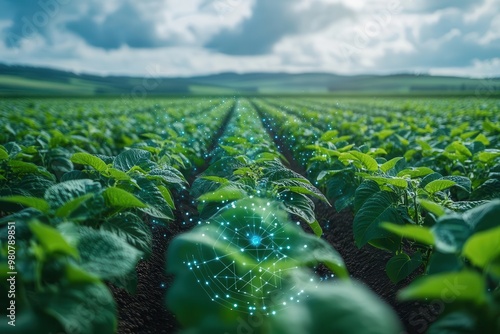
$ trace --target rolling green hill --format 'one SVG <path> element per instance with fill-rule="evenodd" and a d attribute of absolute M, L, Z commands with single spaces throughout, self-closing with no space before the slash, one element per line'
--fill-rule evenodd
<path fill-rule="evenodd" d="M 247 74 L 225 73 L 187 78 L 145 78 L 122 76 L 101 76 L 75 73 L 52 69 L 0 64 L 0 96 L 53 95 L 69 95 L 82 96 L 115 95 L 143 96 L 173 94 L 178 95 L 198 94 L 202 95 L 219 94 L 286 94 L 313 93 L 322 94 L 326 93 L 349 94 L 420 94 L 424 95 L 445 94 L 467 94 L 500 95 L 500 78 L 492 79 L 475 79 L 456 77 L 402 74 L 382 76 L 374 75 L 342 76 L 333 74 L 319 73 L 290 74 L 286 73 L 253 73 Z"/>

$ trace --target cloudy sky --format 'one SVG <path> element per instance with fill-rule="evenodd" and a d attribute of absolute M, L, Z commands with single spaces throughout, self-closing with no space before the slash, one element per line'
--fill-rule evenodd
<path fill-rule="evenodd" d="M 47 66 L 81 72 L 111 74 L 185 76 L 224 72 L 329 72 L 343 74 L 374 73 L 398 73 L 403 72 L 460 75 L 477 77 L 500 76 L 500 7 L 497 0 L 223 0 L 85 0 L 0 0 L 0 63 Z"/>

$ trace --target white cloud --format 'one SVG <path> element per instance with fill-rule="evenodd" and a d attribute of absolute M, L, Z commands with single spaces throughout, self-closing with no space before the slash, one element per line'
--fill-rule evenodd
<path fill-rule="evenodd" d="M 494 0 L 486 0 L 470 3 L 399 0 L 364 1 L 360 0 L 295 0 L 281 4 L 293 6 L 285 12 L 262 16 L 255 11 L 275 9 L 279 6 L 262 6 L 263 0 L 155 0 L 139 2 L 113 0 L 104 2 L 93 0 L 84 2 L 72 2 L 61 8 L 48 24 L 38 29 L 38 33 L 21 40 L 17 48 L 6 44 L 7 33 L 23 30 L 19 20 L 22 15 L 31 18 L 34 12 L 24 9 L 12 14 L 10 19 L 0 16 L 0 62 L 29 64 L 56 67 L 91 73 L 147 75 L 147 68 L 153 66 L 161 69 L 162 75 L 183 76 L 231 71 L 239 72 L 266 71 L 288 71 L 292 72 L 323 71 L 347 74 L 407 72 L 423 71 L 432 73 L 474 76 L 500 76 L 499 54 L 500 50 L 500 9 Z M 254 54 L 231 52 L 224 54 L 224 48 L 205 48 L 215 38 L 224 38 L 223 32 L 240 33 L 222 42 L 231 43 L 236 41 L 252 51 L 252 39 L 259 37 L 253 27 L 260 27 L 267 44 Z M 258 14 L 267 21 L 248 24 Z M 33 0 L 35 12 L 40 9 Z M 266 37 L 266 31 L 275 35 Z"/>

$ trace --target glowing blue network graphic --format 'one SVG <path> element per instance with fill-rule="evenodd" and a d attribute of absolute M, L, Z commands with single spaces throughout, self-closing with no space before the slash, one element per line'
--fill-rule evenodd
<path fill-rule="evenodd" d="M 275 207 L 268 203 L 258 201 L 231 204 L 219 215 L 211 219 L 203 226 L 198 226 L 194 239 L 199 240 L 193 253 L 187 254 L 184 263 L 195 277 L 197 281 L 212 301 L 228 308 L 252 314 L 256 312 L 268 315 L 273 315 L 289 303 L 298 302 L 303 292 L 299 287 L 291 287 L 285 284 L 287 272 L 297 269 L 295 262 L 291 256 L 293 252 L 293 237 L 287 229 L 288 222 L 282 221 L 284 216 L 275 214 Z M 278 306 L 275 301 L 284 295 L 289 296 L 289 302 L 281 302 Z"/>

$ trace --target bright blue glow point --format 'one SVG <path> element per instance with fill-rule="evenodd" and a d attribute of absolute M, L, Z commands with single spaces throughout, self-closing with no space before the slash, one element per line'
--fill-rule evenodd
<path fill-rule="evenodd" d="M 252 236 L 251 240 L 250 240 L 252 245 L 255 246 L 261 245 L 260 244 L 262 240 L 263 239 L 259 236 L 257 235 L 253 235 L 255 236 Z"/>

